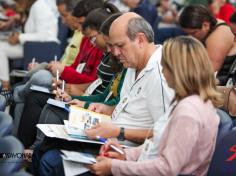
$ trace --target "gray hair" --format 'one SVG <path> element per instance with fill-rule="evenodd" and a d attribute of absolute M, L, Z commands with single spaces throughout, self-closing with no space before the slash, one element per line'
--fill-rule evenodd
<path fill-rule="evenodd" d="M 132 40 L 134 40 L 138 32 L 139 33 L 144 33 L 149 43 L 154 42 L 154 33 L 151 26 L 150 25 L 144 18 L 140 17 L 136 17 L 131 19 L 130 19 L 128 23 L 127 32 L 127 36 Z"/>

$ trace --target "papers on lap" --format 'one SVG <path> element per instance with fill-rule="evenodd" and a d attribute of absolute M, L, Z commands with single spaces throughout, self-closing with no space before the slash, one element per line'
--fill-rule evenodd
<path fill-rule="evenodd" d="M 91 143 L 103 144 L 102 142 L 95 140 L 91 140 L 87 137 L 85 133 L 85 129 L 89 129 L 90 128 L 97 123 L 108 121 L 111 121 L 111 117 L 109 116 L 97 113 L 81 108 L 74 106 L 70 106 L 69 115 L 69 119 L 68 121 L 64 120 L 64 125 L 46 124 L 37 124 L 37 126 L 45 135 L 49 137 L 53 137 L 63 139 L 70 141 L 75 141 Z M 51 99 L 49 99 L 47 103 L 52 104 L 58 107 L 64 108 L 66 107 L 65 103 L 57 100 Z"/>
<path fill-rule="evenodd" d="M 92 164 L 96 163 L 96 161 L 95 156 L 90 154 L 78 152 L 62 150 L 60 151 L 64 154 L 62 156 L 64 171 L 66 176 L 72 176 L 81 174 L 89 171 L 90 170 L 83 165 L 85 164 Z"/>
<path fill-rule="evenodd" d="M 70 110 L 69 105 L 65 102 L 57 100 L 50 98 L 47 100 L 47 104 L 49 104 L 57 107 L 62 108 L 69 112 L 70 112 Z"/>
<path fill-rule="evenodd" d="M 46 87 L 34 85 L 33 84 L 30 88 L 30 89 L 35 91 L 42 92 L 50 94 L 52 94 L 52 91 L 50 90 Z"/>
<path fill-rule="evenodd" d="M 65 176 L 73 176 L 82 174 L 89 171 L 89 169 L 84 166 L 85 165 L 77 162 L 69 161 L 62 159 L 63 163 L 64 173 L 65 171 Z"/>
<path fill-rule="evenodd" d="M 95 156 L 90 154 L 78 152 L 72 151 L 61 150 L 62 154 L 63 152 L 62 158 L 65 160 L 76 162 L 77 162 L 85 164 L 92 164 L 96 163 L 96 161 Z"/>
<path fill-rule="evenodd" d="M 72 137 L 69 135 L 67 133 L 64 125 L 47 124 L 37 124 L 37 128 L 38 128 L 46 135 L 44 136 L 55 138 L 71 141 L 83 142 L 90 143 L 99 144 L 103 144 L 102 142 L 95 140 L 88 139 L 86 136 L 79 136 L 79 135 L 75 137 L 74 136 Z"/>

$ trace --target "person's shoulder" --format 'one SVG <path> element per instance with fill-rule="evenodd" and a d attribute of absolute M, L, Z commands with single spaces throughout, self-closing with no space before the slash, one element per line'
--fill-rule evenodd
<path fill-rule="evenodd" d="M 230 27 L 222 20 L 218 20 L 217 26 L 218 25 L 215 29 L 210 35 L 209 37 L 211 37 L 220 36 L 225 37 L 225 35 L 232 36 L 233 38 L 233 33 L 231 31 Z"/>
<path fill-rule="evenodd" d="M 190 115 L 190 116 L 196 114 L 202 114 L 210 112 L 215 111 L 215 108 L 211 102 L 211 101 L 207 100 L 209 101 L 204 102 L 200 96 L 198 95 L 191 95 L 181 100 L 177 105 L 175 110 L 178 112 L 184 113 Z"/>
<path fill-rule="evenodd" d="M 224 41 L 223 43 L 227 44 L 233 44 L 234 40 L 234 36 L 229 26 L 225 25 L 221 25 L 219 26 L 210 34 L 206 40 L 206 44 L 219 44 L 219 42 L 221 42 L 221 44 L 223 39 Z M 222 24 L 224 23 L 223 21 Z M 217 23 L 220 24 L 222 23 Z"/>

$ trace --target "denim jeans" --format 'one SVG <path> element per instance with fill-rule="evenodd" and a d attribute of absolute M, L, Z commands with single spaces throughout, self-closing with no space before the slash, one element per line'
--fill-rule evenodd
<path fill-rule="evenodd" d="M 62 159 L 59 150 L 50 150 L 44 154 L 41 153 L 40 150 L 36 149 L 34 150 L 33 159 L 33 171 L 35 175 L 44 176 L 64 176 L 64 173 Z"/>

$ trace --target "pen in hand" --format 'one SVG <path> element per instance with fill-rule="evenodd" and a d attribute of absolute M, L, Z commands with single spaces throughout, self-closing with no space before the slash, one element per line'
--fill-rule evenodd
<path fill-rule="evenodd" d="M 120 149 L 113 145 L 110 145 L 110 147 L 122 155 L 124 155 L 124 152 Z M 95 138 L 101 142 L 106 143 L 107 140 L 99 136 L 95 136 L 97 137 Z"/>

